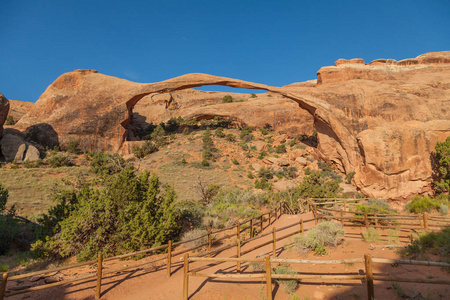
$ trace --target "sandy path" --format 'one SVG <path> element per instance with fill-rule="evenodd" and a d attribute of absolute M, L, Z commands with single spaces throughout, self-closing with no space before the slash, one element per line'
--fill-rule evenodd
<path fill-rule="evenodd" d="M 118 275 L 107 275 L 104 279 L 102 285 L 102 299 L 112 300 L 117 299 L 182 299 L 183 277 L 182 257 L 173 257 L 172 275 L 169 279 L 166 275 L 165 261 L 159 264 L 163 267 L 156 271 L 151 268 L 135 270 Z M 265 299 L 266 290 L 265 281 L 258 279 L 241 280 L 223 279 L 210 279 L 203 277 L 189 277 L 189 291 L 190 299 Z M 367 297 L 365 284 L 359 280 L 342 282 L 338 281 L 325 283 L 317 280 L 303 281 L 295 293 L 300 297 L 308 297 L 308 299 L 359 299 Z M 366 252 L 375 257 L 392 258 L 400 258 L 395 250 L 380 247 L 370 250 L 370 244 L 361 240 L 360 229 L 346 228 L 346 236 L 344 244 L 334 249 L 329 249 L 327 255 L 319 257 L 309 254 L 305 259 L 319 259 L 326 260 L 350 258 L 362 258 Z M 95 289 L 95 281 L 89 281 L 83 283 L 48 289 L 14 297 L 8 299 L 23 299 L 27 296 L 31 299 L 94 299 Z M 375 273 L 386 275 L 398 274 L 400 276 L 415 278 L 421 273 L 423 278 L 437 277 L 444 278 L 449 277 L 448 273 L 437 268 L 410 266 L 396 266 L 376 264 L 373 269 Z M 362 263 L 355 264 L 323 265 L 312 264 L 306 265 L 293 265 L 289 266 L 303 273 L 336 273 L 347 274 L 351 271 L 354 275 L 360 273 L 365 269 Z M 406 292 L 421 292 L 423 296 L 429 295 L 431 299 L 444 299 L 438 295 L 447 295 L 450 290 L 445 285 L 402 284 Z M 378 299 L 392 299 L 396 297 L 391 283 L 375 282 L 375 294 Z M 299 221 L 300 215 L 284 215 L 266 228 L 263 233 L 270 232 L 274 226 L 279 228 Z M 277 243 L 277 257 L 284 258 L 300 258 L 294 251 L 288 251 L 284 246 L 294 239 L 292 237 Z M 230 272 L 236 273 L 236 263 L 224 263 L 205 270 L 201 273 Z M 254 257 L 272 253 L 272 243 L 243 256 L 244 257 Z M 282 287 L 273 284 L 273 294 L 276 299 L 291 299 L 293 296 L 286 294 Z M 242 247 L 242 251 L 272 239 L 271 234 L 255 241 L 250 242 Z M 118 263 L 104 265 L 106 270 L 133 264 L 129 261 L 123 261 Z M 217 255 L 216 257 L 229 257 L 236 254 L 236 248 L 232 248 Z M 277 234 L 277 238 L 299 229 L 295 226 Z M 203 262 L 190 263 L 190 270 L 206 264 Z M 242 264 L 242 273 L 252 272 L 251 268 L 246 264 Z M 312 214 L 303 214 L 302 219 L 312 219 Z M 305 223 L 304 229 L 314 226 L 314 222 Z M 399 240 L 405 244 L 408 240 L 406 235 Z"/>

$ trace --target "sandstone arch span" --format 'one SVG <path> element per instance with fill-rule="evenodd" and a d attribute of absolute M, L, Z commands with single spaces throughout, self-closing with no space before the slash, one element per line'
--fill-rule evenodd
<path fill-rule="evenodd" d="M 141 84 L 114 77 L 103 75 L 91 70 L 79 70 L 61 75 L 41 96 L 34 106 L 16 125 L 16 129 L 25 130 L 29 127 L 41 123 L 49 124 L 57 132 L 60 143 L 65 144 L 72 140 L 79 140 L 85 150 L 119 151 L 125 141 L 126 129 L 134 106 L 146 95 L 172 92 L 207 85 L 220 85 L 232 87 L 263 90 L 283 96 L 292 100 L 311 115 L 318 133 L 319 149 L 324 157 L 334 162 L 344 172 L 356 172 L 353 182 L 367 196 L 397 199 L 406 199 L 416 194 L 429 192 L 432 175 L 430 156 L 437 141 L 443 141 L 450 133 L 450 51 L 420 55 L 416 64 L 393 64 L 389 61 L 366 64 L 361 60 L 322 68 L 317 72 L 322 82 L 296 83 L 282 87 L 276 87 L 234 79 L 204 74 L 189 74 L 156 83 Z"/>

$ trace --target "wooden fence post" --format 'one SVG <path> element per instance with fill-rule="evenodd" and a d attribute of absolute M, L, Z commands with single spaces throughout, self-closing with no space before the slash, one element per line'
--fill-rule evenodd
<path fill-rule="evenodd" d="M 184 273 L 183 292 L 183 299 L 186 300 L 188 299 L 188 285 L 189 273 L 188 275 L 189 269 L 189 254 L 186 253 L 184 256 Z"/>
<path fill-rule="evenodd" d="M 273 257 L 276 257 L 276 229 L 277 228 L 273 227 Z"/>
<path fill-rule="evenodd" d="M 303 224 L 303 220 L 301 217 L 300 222 L 300 233 L 304 234 L 302 233 L 304 233 Z"/>
<path fill-rule="evenodd" d="M 378 226 L 377 212 L 374 212 L 374 218 L 375 226 Z"/>
<path fill-rule="evenodd" d="M 100 299 L 101 295 L 101 290 L 102 272 L 102 268 L 103 256 L 101 252 L 98 257 L 97 272 L 97 279 L 96 290 L 95 299 Z"/>
<path fill-rule="evenodd" d="M 260 218 L 260 230 L 262 234 L 263 228 L 263 215 L 261 215 Z"/>
<path fill-rule="evenodd" d="M 364 213 L 365 223 L 365 227 L 368 228 L 369 226 L 368 218 L 368 214 L 366 213 Z"/>
<path fill-rule="evenodd" d="M 167 277 L 170 277 L 171 275 L 171 258 L 172 254 L 171 256 L 172 250 L 172 242 L 173 241 L 169 240 L 168 244 L 168 248 L 167 265 Z"/>
<path fill-rule="evenodd" d="M 269 221 L 268 226 L 272 225 L 271 224 L 271 212 L 269 212 L 268 215 L 268 219 Z"/>
<path fill-rule="evenodd" d="M 267 300 L 272 300 L 272 285 L 271 272 L 271 268 L 270 257 L 268 254 L 265 258 L 266 270 L 266 280 L 267 296 Z"/>
<path fill-rule="evenodd" d="M 370 254 L 366 254 L 364 255 L 365 263 L 365 269 L 367 286 L 368 296 L 368 300 L 373 300 L 375 299 L 374 290 L 373 276 L 372 265 L 372 258 Z"/>
<path fill-rule="evenodd" d="M 427 230 L 428 230 L 428 225 L 427 214 L 425 213 L 424 212 L 423 217 L 424 229 Z"/>
<path fill-rule="evenodd" d="M 4 274 L 3 272 L 2 279 L 0 287 L 0 300 L 3 300 L 5 295 L 7 282 L 8 274 L 6 271 Z"/>
<path fill-rule="evenodd" d="M 250 221 L 250 235 L 249 235 L 251 239 L 253 236 L 253 218 L 251 218 Z"/>
<path fill-rule="evenodd" d="M 209 252 L 211 250 L 212 238 L 211 233 L 211 229 L 208 229 L 208 246 L 207 251 Z"/>
<path fill-rule="evenodd" d="M 341 218 L 340 219 L 342 226 L 344 225 L 344 220 L 343 215 L 344 217 L 344 211 L 342 210 L 341 209 L 340 214 Z"/>
<path fill-rule="evenodd" d="M 344 199 L 343 201 L 344 211 L 346 211 L 346 200 Z"/>
<path fill-rule="evenodd" d="M 237 257 L 240 258 L 241 250 L 241 246 L 240 229 L 240 222 L 238 222 L 237 225 Z M 237 261 L 237 273 L 240 273 L 241 271 L 241 262 L 239 261 Z"/>

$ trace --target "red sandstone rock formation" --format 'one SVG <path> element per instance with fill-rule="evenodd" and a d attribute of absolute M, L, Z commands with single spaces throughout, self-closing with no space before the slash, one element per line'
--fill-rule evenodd
<path fill-rule="evenodd" d="M 3 134 L 3 125 L 5 122 L 8 115 L 9 110 L 10 106 L 8 99 L 5 98 L 0 92 L 0 125 L 1 123 L 0 130 L 0 135 Z"/>
<path fill-rule="evenodd" d="M 363 193 L 372 197 L 397 198 L 407 198 L 415 194 L 428 191 L 431 183 L 431 170 L 430 155 L 437 140 L 443 141 L 450 133 L 450 52 L 425 53 L 415 59 L 397 62 L 389 59 L 379 59 L 367 65 L 360 59 L 341 61 L 334 66 L 321 68 L 318 72 L 317 86 L 311 82 L 280 87 L 275 87 L 233 79 L 203 74 L 189 74 L 156 83 L 140 84 L 100 74 L 95 71 L 79 70 L 61 75 L 42 95 L 32 110 L 19 121 L 16 127 L 24 129 L 38 125 L 49 127 L 56 132 L 59 142 L 63 144 L 75 139 L 79 139 L 85 149 L 94 150 L 119 151 L 126 140 L 128 127 L 133 115 L 133 109 L 140 107 L 139 102 L 154 98 L 159 116 L 155 119 L 176 116 L 174 101 L 189 106 L 190 101 L 177 98 L 178 91 L 205 85 L 216 85 L 265 90 L 277 95 L 276 99 L 291 99 L 300 106 L 293 110 L 297 113 L 309 113 L 318 132 L 319 149 L 324 157 L 332 161 L 344 172 L 355 172 L 354 182 Z M 270 98 L 265 102 L 246 102 L 200 107 L 188 106 L 181 116 L 199 117 L 213 114 L 234 116 L 245 115 L 240 119 L 250 123 L 251 113 L 246 116 L 242 107 L 247 107 L 249 112 L 256 109 L 251 107 L 263 103 L 262 109 L 253 117 L 267 119 L 266 115 L 260 115 L 268 105 Z M 140 111 L 148 118 L 153 117 L 152 105 Z M 158 96 L 165 93 L 171 93 L 173 99 Z"/>

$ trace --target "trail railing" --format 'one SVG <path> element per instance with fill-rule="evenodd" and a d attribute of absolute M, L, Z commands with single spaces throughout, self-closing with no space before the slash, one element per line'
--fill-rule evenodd
<path fill-rule="evenodd" d="M 116 256 L 104 258 L 102 254 L 99 254 L 97 259 L 81 263 L 71 264 L 66 266 L 16 275 L 12 275 L 8 273 L 3 273 L 0 288 L 0 300 L 8 297 L 81 281 L 97 278 L 95 298 L 100 300 L 102 278 L 106 275 L 140 267 L 147 266 L 153 263 L 166 260 L 167 276 L 171 276 L 172 257 L 181 255 L 185 253 L 204 248 L 207 251 L 198 255 L 209 255 L 223 251 L 236 246 L 237 242 L 226 246 L 211 250 L 213 244 L 226 239 L 236 237 L 236 240 L 241 241 L 241 237 L 245 237 L 245 231 L 248 231 L 249 238 L 245 242 L 252 240 L 255 234 L 259 234 L 283 214 L 283 210 L 287 208 L 282 202 L 272 210 L 253 218 L 248 219 L 222 229 L 213 231 L 209 230 L 206 234 L 189 240 L 176 242 L 170 241 L 166 244 L 134 252 Z M 44 275 L 64 270 L 96 265 L 96 273 L 71 278 L 60 281 L 42 285 L 15 287 L 14 290 L 7 290 L 7 283 L 13 281 L 35 276 L 48 277 Z M 156 254 L 155 257 L 140 263 L 109 270 L 103 270 L 106 262 L 150 253 Z M 175 252 L 175 247 L 205 238 L 207 237 L 208 242 Z M 211 237 L 236 229 L 235 233 L 222 235 L 213 241 Z M 155 252 L 165 251 L 167 255 L 159 255 Z"/>
<path fill-rule="evenodd" d="M 344 280 L 348 281 L 353 280 L 364 280 L 367 287 L 368 300 L 375 300 L 374 281 L 411 282 L 416 283 L 439 284 L 450 285 L 450 280 L 446 279 L 411 278 L 379 275 L 373 272 L 373 263 L 392 264 L 391 263 L 427 266 L 450 267 L 450 263 L 407 260 L 401 260 L 377 258 L 373 257 L 369 254 L 365 254 L 363 258 L 358 258 L 338 260 L 311 260 L 289 259 L 281 259 L 267 255 L 263 258 L 216 258 L 190 257 L 185 253 L 184 258 L 183 295 L 183 300 L 189 299 L 189 279 L 191 276 L 213 278 L 242 279 L 260 279 L 266 282 L 266 299 L 271 300 L 273 299 L 272 283 L 273 279 L 310 280 L 319 280 L 322 282 L 331 282 Z M 310 270 L 307 274 L 274 274 L 272 265 L 273 263 L 294 264 L 323 264 L 364 263 L 364 274 L 357 273 L 353 272 L 345 275 L 340 274 L 311 274 Z M 259 262 L 264 263 L 265 267 L 265 272 L 257 272 L 242 274 L 239 268 L 236 268 L 236 273 L 200 273 L 198 269 L 190 270 L 190 262 L 204 262 L 220 263 L 231 262 L 236 262 L 238 266 L 242 263 Z"/>

